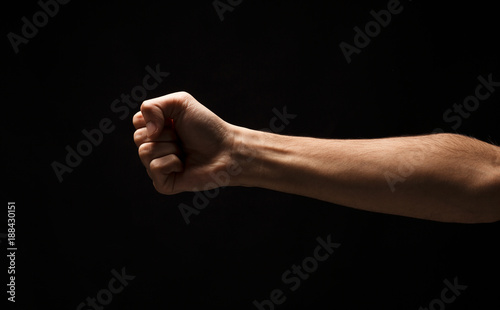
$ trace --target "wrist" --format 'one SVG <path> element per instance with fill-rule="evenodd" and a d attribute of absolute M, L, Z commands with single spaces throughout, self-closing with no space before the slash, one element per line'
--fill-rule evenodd
<path fill-rule="evenodd" d="M 254 180 L 259 178 L 259 171 L 257 164 L 259 160 L 257 159 L 259 150 L 263 136 L 262 137 L 263 132 L 258 131 L 238 126 L 231 125 L 233 134 L 233 142 L 231 152 L 231 164 L 235 169 L 230 181 L 230 186 L 243 186 L 250 187 L 255 186 Z"/>
<path fill-rule="evenodd" d="M 257 187 L 273 189 L 279 180 L 286 177 L 280 167 L 286 166 L 286 163 L 291 160 L 291 154 L 287 145 L 287 141 L 282 140 L 290 137 L 254 130 L 237 126 L 233 126 L 234 139 L 232 155 L 231 157 L 234 165 L 238 167 L 238 173 L 233 176 L 230 183 L 231 186 Z"/>

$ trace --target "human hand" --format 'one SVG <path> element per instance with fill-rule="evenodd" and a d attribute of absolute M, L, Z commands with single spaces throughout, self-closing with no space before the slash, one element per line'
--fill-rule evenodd
<path fill-rule="evenodd" d="M 135 127 L 134 140 L 138 148 L 139 156 L 147 171 L 157 191 L 163 194 L 174 194 L 186 191 L 208 190 L 221 185 L 213 182 L 214 176 L 228 169 L 232 162 L 235 126 L 224 121 L 200 103 L 196 99 L 186 92 L 178 92 L 144 101 L 139 112 L 134 115 L 133 122 Z"/>

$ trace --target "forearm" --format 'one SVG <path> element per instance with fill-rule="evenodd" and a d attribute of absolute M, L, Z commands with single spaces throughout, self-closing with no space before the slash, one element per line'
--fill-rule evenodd
<path fill-rule="evenodd" d="M 342 140 L 284 136 L 256 131 L 237 127 L 236 142 L 243 147 L 235 155 L 236 160 L 242 162 L 242 173 L 233 180 L 234 185 L 264 188 L 306 196 L 363 210 L 448 222 L 488 222 L 500 219 L 499 157 L 498 147 L 470 138 L 451 134 L 362 140 Z M 241 160 L 251 154 L 244 150 L 253 150 L 251 161 Z"/>

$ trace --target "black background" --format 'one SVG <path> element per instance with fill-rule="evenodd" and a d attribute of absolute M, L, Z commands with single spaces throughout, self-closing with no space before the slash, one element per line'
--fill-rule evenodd
<path fill-rule="evenodd" d="M 17 238 L 16 305 L 18 309 L 72 309 L 108 286 L 112 269 L 125 270 L 136 278 L 104 309 L 256 309 L 251 301 L 268 299 L 272 289 L 282 289 L 288 299 L 275 309 L 417 309 L 440 297 L 445 278 L 469 286 L 447 309 L 492 309 L 500 305 L 497 297 L 500 286 L 498 243 L 500 223 L 475 225 L 446 224 L 354 210 L 306 198 L 254 188 L 224 188 L 187 226 L 177 207 L 181 203 L 192 205 L 192 192 L 167 197 L 156 193 L 138 158 L 130 120 L 137 107 L 123 121 L 110 108 L 111 102 L 141 83 L 147 65 L 171 73 L 155 90 L 148 92 L 148 99 L 178 90 L 186 90 L 227 122 L 256 129 L 268 127 L 274 108 L 298 115 L 280 134 L 338 138 L 370 138 L 431 133 L 435 128 L 470 135 L 485 141 L 499 143 L 498 111 L 500 91 L 495 92 L 455 130 L 443 118 L 443 112 L 473 93 L 479 77 L 493 73 L 493 79 L 499 81 L 498 14 L 493 5 L 402 1 L 403 9 L 348 65 L 338 45 L 343 41 L 353 45 L 354 26 L 362 27 L 371 20 L 370 11 L 385 9 L 388 1 L 246 1 L 220 19 L 210 1 L 107 1 L 73 1 L 60 7 L 59 13 L 15 54 L 6 36 L 10 32 L 21 33 L 22 16 L 32 17 L 40 8 L 35 1 L 10 3 L 2 9 L 3 33 L 3 151 L 7 201 L 16 201 Z M 96 128 L 102 118 L 110 118 L 116 127 L 60 184 L 50 165 L 54 161 L 64 162 L 66 144 L 74 147 L 84 138 L 81 131 Z M 293 292 L 281 280 L 282 273 L 312 254 L 318 237 L 330 236 L 342 246 Z"/>

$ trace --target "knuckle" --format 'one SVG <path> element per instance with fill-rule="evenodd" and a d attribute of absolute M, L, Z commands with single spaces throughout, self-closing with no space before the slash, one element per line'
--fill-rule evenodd
<path fill-rule="evenodd" d="M 150 162 L 149 166 L 151 173 L 156 174 L 160 174 L 162 169 L 162 167 L 161 162 L 155 159 Z"/>
<path fill-rule="evenodd" d="M 133 117 L 133 121 L 137 121 L 142 117 L 142 113 L 143 112 L 139 111 L 135 113 Z"/>
<path fill-rule="evenodd" d="M 151 147 L 150 143 L 144 143 L 140 145 L 138 149 L 139 156 L 142 158 L 149 155 L 152 151 L 152 145 Z"/>
<path fill-rule="evenodd" d="M 174 154 L 170 154 L 163 156 L 162 161 L 165 165 L 166 166 L 170 166 L 174 161 L 176 157 L 176 155 Z"/>
<path fill-rule="evenodd" d="M 143 130 L 136 130 L 134 133 L 133 138 L 135 143 L 137 144 L 143 141 L 144 139 L 144 135 Z"/>
<path fill-rule="evenodd" d="M 180 91 L 179 90 L 178 95 L 184 99 L 188 99 L 192 98 L 192 95 L 186 91 Z"/>
<path fill-rule="evenodd" d="M 137 126 L 140 125 L 140 124 L 143 120 L 143 116 L 141 111 L 136 112 L 132 119 L 132 123 Z"/>
<path fill-rule="evenodd" d="M 181 103 L 186 106 L 186 105 L 194 100 L 194 98 L 192 95 L 185 91 L 181 91 L 177 93 L 177 95 L 179 99 L 180 103 Z"/>
<path fill-rule="evenodd" d="M 148 98 L 148 100 L 143 101 L 141 105 L 140 110 L 141 113 L 145 111 L 151 110 L 152 109 L 154 104 L 153 103 L 150 98 L 149 100 Z"/>

